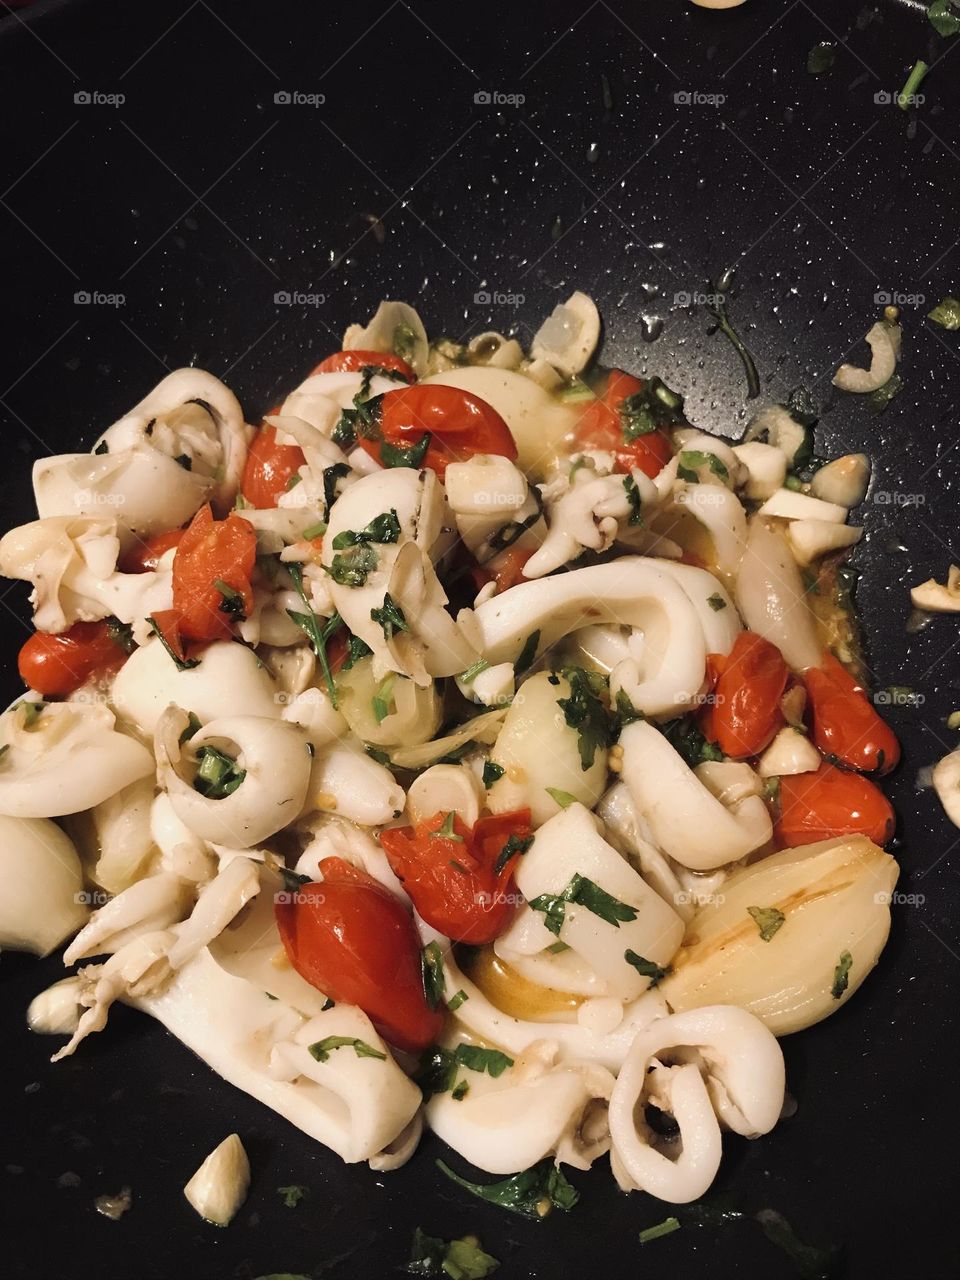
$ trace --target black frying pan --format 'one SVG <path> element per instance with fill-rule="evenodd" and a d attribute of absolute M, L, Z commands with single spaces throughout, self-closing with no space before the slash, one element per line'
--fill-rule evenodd
<path fill-rule="evenodd" d="M 959 43 L 937 39 L 919 3 L 749 0 L 741 9 L 713 14 L 683 3 L 411 4 L 314 5 L 220 0 L 44 2 L 0 20 L 0 101 L 6 127 L 0 217 L 6 335 L 0 351 L 4 526 L 31 518 L 30 462 L 87 443 L 173 366 L 195 362 L 228 380 L 254 420 L 385 295 L 418 304 L 432 333 L 529 328 L 574 286 L 595 294 L 606 319 L 604 362 L 661 375 L 685 394 L 692 421 L 734 435 L 744 422 L 744 377 L 731 348 L 676 296 L 699 291 L 719 269 L 740 262 L 732 316 L 754 351 L 770 399 L 805 381 L 823 405 L 822 450 L 867 449 L 876 461 L 873 497 L 863 508 L 868 535 L 854 557 L 876 685 L 912 685 L 925 702 L 890 712 L 907 749 L 891 787 L 900 817 L 901 891 L 924 899 L 899 905 L 883 962 L 849 1007 L 784 1045 L 799 1113 L 757 1144 L 729 1138 L 717 1187 L 747 1216 L 724 1226 L 691 1226 L 643 1247 L 637 1234 L 670 1210 L 646 1197 L 620 1195 L 605 1168 L 573 1177 L 583 1196 L 574 1213 L 531 1224 L 464 1196 L 433 1168 L 441 1144 L 427 1139 L 409 1167 L 388 1177 L 349 1167 L 215 1076 L 155 1024 L 120 1007 L 72 1060 L 50 1067 L 51 1042 L 23 1029 L 27 1000 L 60 973 L 58 959 L 3 958 L 3 1274 L 13 1277 L 251 1278 L 275 1272 L 364 1277 L 397 1274 L 416 1225 L 438 1236 L 478 1232 L 508 1277 L 685 1275 L 778 1280 L 798 1273 L 750 1218 L 763 1207 L 784 1213 L 804 1241 L 844 1245 L 849 1278 L 956 1275 L 954 1017 L 960 960 L 955 832 L 916 775 L 956 741 L 943 719 L 958 703 L 956 620 L 908 636 L 906 584 L 944 573 L 953 558 L 959 340 L 923 320 L 931 304 L 960 285 Z M 829 374 L 873 320 L 877 293 L 925 296 L 905 303 L 905 390 L 881 419 L 830 390 Z M 202 1224 L 180 1192 L 202 1157 L 231 1129 L 243 1134 L 255 1173 L 248 1203 L 226 1232 Z M 26 633 L 25 592 L 6 585 L 5 695 L 18 692 L 14 656 Z M 935 63 L 914 116 L 888 103 L 917 57 Z M 96 1214 L 94 1197 L 131 1185 L 134 1207 L 117 1223 Z M 837 43 L 832 71 L 808 74 L 807 52 L 821 40 Z M 275 1188 L 297 1182 L 311 1189 L 297 1209 L 285 1208 Z M 325 94 L 324 105 L 278 101 L 276 94 Z M 323 294 L 323 303 L 275 303 L 280 294 Z M 124 295 L 122 304 L 75 302 L 77 294 Z M 724 95 L 723 102 L 679 101 L 676 95 Z"/>

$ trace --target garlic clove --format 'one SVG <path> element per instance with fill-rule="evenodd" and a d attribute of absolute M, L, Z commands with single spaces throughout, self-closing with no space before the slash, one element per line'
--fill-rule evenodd
<path fill-rule="evenodd" d="M 27 1009 L 27 1025 L 34 1034 L 72 1035 L 77 1029 L 80 1013 L 79 997 L 81 982 L 79 976 L 71 976 L 58 981 L 34 997 Z"/>
<path fill-rule="evenodd" d="M 868 456 L 862 453 L 839 456 L 819 469 L 812 477 L 810 488 L 814 497 L 850 508 L 862 502 L 870 480 L 871 466 Z"/>
<path fill-rule="evenodd" d="M 217 1226 L 227 1226 L 244 1202 L 250 1184 L 250 1166 L 245 1150 L 238 1135 L 234 1133 L 228 1136 L 206 1158 L 184 1188 L 185 1197 L 200 1216 Z"/>

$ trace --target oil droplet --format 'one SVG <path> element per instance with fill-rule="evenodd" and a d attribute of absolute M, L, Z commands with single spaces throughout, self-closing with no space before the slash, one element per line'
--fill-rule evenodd
<path fill-rule="evenodd" d="M 641 314 L 640 318 L 641 334 L 643 341 L 647 343 L 653 343 L 662 335 L 664 327 L 664 322 L 661 317 L 654 315 Z"/>

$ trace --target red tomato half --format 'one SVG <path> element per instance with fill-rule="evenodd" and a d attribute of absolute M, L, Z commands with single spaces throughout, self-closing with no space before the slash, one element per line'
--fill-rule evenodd
<path fill-rule="evenodd" d="M 487 402 L 463 390 L 438 384 L 420 384 L 387 392 L 381 398 L 379 429 L 383 440 L 393 445 L 408 448 L 419 445 L 426 434 L 430 439 L 421 465 L 435 470 L 442 480 L 448 463 L 467 460 L 477 454 L 498 454 L 513 460 L 517 458 L 517 448 L 506 422 Z M 381 463 L 380 440 L 360 437 L 357 443 L 372 457 Z"/>
<path fill-rule="evenodd" d="M 887 773 L 899 762 L 900 748 L 896 736 L 870 703 L 864 689 L 830 651 L 826 651 L 820 667 L 810 669 L 803 675 L 810 706 L 813 741 L 823 754 L 832 756 L 846 766 L 865 772 Z"/>
<path fill-rule="evenodd" d="M 654 478 L 674 455 L 668 436 L 660 429 L 630 440 L 625 437 L 623 420 L 620 412 L 627 398 L 645 389 L 646 382 L 619 370 L 612 370 L 608 377 L 603 395 L 589 404 L 583 413 L 576 428 L 577 443 L 579 447 L 613 452 L 616 458 L 616 470 L 627 474 L 635 467 Z"/>
<path fill-rule="evenodd" d="M 276 429 L 271 426 L 263 426 L 257 432 L 249 448 L 240 487 L 243 497 L 256 508 L 275 508 L 278 504 L 278 498 L 287 488 L 292 478 L 305 463 L 305 456 L 298 445 L 277 444 Z"/>
<path fill-rule="evenodd" d="M 404 885 L 421 918 L 453 940 L 478 945 L 491 942 L 507 928 L 515 913 L 518 895 L 512 884 L 512 873 L 518 854 L 512 855 L 498 872 L 497 863 L 511 835 L 523 840 L 531 836 L 529 809 L 480 819 L 471 830 L 454 814 L 452 835 L 440 834 L 448 815 L 441 812 L 411 828 L 391 828 L 380 833 L 380 841 L 391 866 Z"/>
<path fill-rule="evenodd" d="M 250 523 L 233 512 L 223 521 L 215 520 L 209 505 L 204 505 L 196 515 L 179 543 L 173 565 L 173 609 L 179 616 L 179 630 L 184 638 L 203 641 L 231 638 L 233 623 L 241 616 L 249 616 L 253 602 L 251 583 L 256 554 L 256 534 Z M 217 585 L 218 582 L 240 595 L 235 602 L 228 599 Z"/>
<path fill-rule="evenodd" d="M 319 863 L 323 882 L 304 885 L 290 901 L 276 902 L 275 913 L 281 938 L 290 963 L 305 980 L 338 1003 L 357 1005 L 366 1013 L 384 1038 L 401 1049 L 416 1053 L 435 1041 L 441 1032 L 445 1016 L 443 1006 L 431 1010 L 424 995 L 420 941 L 411 917 L 401 901 L 366 873 L 333 856 Z"/>
<path fill-rule="evenodd" d="M 816 772 L 785 776 L 780 779 L 780 816 L 775 826 L 775 833 L 781 847 L 790 847 L 842 835 L 863 834 L 881 846 L 890 840 L 895 828 L 895 815 L 889 801 L 875 784 L 859 774 L 845 772 L 825 763 Z"/>
<path fill-rule="evenodd" d="M 311 371 L 311 375 L 328 372 L 357 372 L 366 367 L 378 367 L 392 371 L 402 376 L 409 383 L 415 382 L 415 373 L 411 366 L 400 357 L 392 353 L 367 350 L 339 351 L 327 357 Z"/>
<path fill-rule="evenodd" d="M 708 655 L 708 673 L 719 672 L 714 689 L 714 702 L 709 705 L 705 714 L 703 730 L 707 737 L 718 744 L 725 755 L 738 759 L 757 755 L 764 750 L 784 721 L 780 701 L 789 677 L 789 671 L 778 648 L 757 634 L 747 631 L 739 634 L 729 655 Z"/>
<path fill-rule="evenodd" d="M 46 697 L 68 696 L 94 676 L 118 670 L 126 660 L 126 652 L 112 637 L 106 621 L 76 623 L 65 632 L 55 635 L 37 632 L 26 641 L 19 653 L 18 668 L 25 685 Z"/>

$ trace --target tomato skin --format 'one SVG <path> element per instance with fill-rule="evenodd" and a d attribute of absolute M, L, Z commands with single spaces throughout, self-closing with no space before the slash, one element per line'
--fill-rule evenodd
<path fill-rule="evenodd" d="M 178 546 L 186 530 L 178 528 L 154 535 L 127 550 L 121 557 L 119 567 L 123 573 L 142 573 L 156 570 L 161 556 L 171 548 Z"/>
<path fill-rule="evenodd" d="M 497 454 L 515 461 L 517 448 L 506 422 L 487 402 L 463 390 L 438 384 L 418 384 L 387 392 L 382 396 L 379 423 L 383 439 L 394 445 L 409 447 L 417 445 L 426 432 L 431 437 L 421 466 L 434 469 L 442 480 L 448 463 L 467 460 L 477 454 Z M 375 460 L 380 461 L 380 441 L 359 437 L 358 444 Z"/>
<path fill-rule="evenodd" d="M 494 867 L 510 834 L 525 837 L 531 835 L 529 809 L 480 819 L 471 830 L 456 814 L 454 820 L 455 838 L 437 835 L 447 815 L 440 812 L 410 828 L 393 828 L 380 833 L 380 842 L 392 869 L 402 882 L 422 919 L 453 940 L 478 945 L 494 941 L 511 924 L 519 895 L 511 889 L 515 855 L 498 874 Z"/>
<path fill-rule="evenodd" d="M 514 547 L 506 550 L 495 557 L 494 561 L 488 565 L 478 565 L 470 572 L 478 591 L 489 582 L 495 582 L 497 586 L 497 593 L 501 593 L 522 582 L 527 580 L 523 573 L 523 567 L 536 551 L 532 548 L 522 549 Z"/>
<path fill-rule="evenodd" d="M 21 648 L 18 659 L 19 674 L 27 686 L 45 697 L 66 696 L 74 692 L 93 676 L 115 671 L 123 665 L 127 656 L 123 649 L 111 636 L 108 624 L 104 621 L 76 623 L 66 631 L 57 635 L 35 632 Z"/>
<path fill-rule="evenodd" d="M 240 487 L 243 497 L 257 509 L 276 508 L 280 494 L 285 492 L 292 477 L 306 461 L 305 456 L 299 446 L 278 444 L 276 438 L 276 428 L 266 425 L 259 429 L 249 447 Z"/>
<path fill-rule="evenodd" d="M 336 1002 L 358 1005 L 371 1019 L 380 1034 L 393 1045 L 410 1052 L 419 1052 L 440 1037 L 445 1017 L 444 1008 L 430 1009 L 424 996 L 419 935 L 404 904 L 368 874 L 333 856 L 320 862 L 322 882 L 302 886 L 296 895 L 283 895 L 291 900 L 275 902 L 275 917 L 286 953 L 295 970 L 307 981 Z"/>
<path fill-rule="evenodd" d="M 173 565 L 173 607 L 179 618 L 179 631 L 184 638 L 202 641 L 230 638 L 236 617 L 220 608 L 225 600 L 214 583 L 218 579 L 241 594 L 244 615 L 249 616 L 253 603 L 251 581 L 256 555 L 256 535 L 251 523 L 232 512 L 224 521 L 215 521 L 209 503 L 199 510 L 179 542 Z"/>
<path fill-rule="evenodd" d="M 900 757 L 900 748 L 896 736 L 870 703 L 863 688 L 829 650 L 824 653 L 820 668 L 810 668 L 803 676 L 809 700 L 813 741 L 823 754 L 832 756 L 845 765 L 863 772 L 872 772 L 883 775 L 895 767 Z"/>
<path fill-rule="evenodd" d="M 375 366 L 389 370 L 399 374 L 409 383 L 414 382 L 416 376 L 411 366 L 400 357 L 392 353 L 364 350 L 352 350 L 334 353 L 327 357 L 311 370 L 311 375 L 328 372 L 358 372 L 367 367 Z"/>
<path fill-rule="evenodd" d="M 739 634 L 729 655 L 708 654 L 708 678 L 715 673 L 714 702 L 710 704 L 704 717 L 704 731 L 707 737 L 718 744 L 725 755 L 735 759 L 742 759 L 760 754 L 770 742 L 784 722 L 780 701 L 789 679 L 789 670 L 778 648 L 755 633 L 744 631 Z"/>
<path fill-rule="evenodd" d="M 895 815 L 889 800 L 873 782 L 859 774 L 842 771 L 824 762 L 816 772 L 785 776 L 780 779 L 780 816 L 775 825 L 775 835 L 781 847 L 791 847 L 837 836 L 863 834 L 880 846 L 891 840 L 895 827 Z"/>
<path fill-rule="evenodd" d="M 669 438 L 663 431 L 658 430 L 625 442 L 620 414 L 620 407 L 628 397 L 645 389 L 646 382 L 617 369 L 610 371 L 602 396 L 588 405 L 582 415 L 576 428 L 577 443 L 582 448 L 591 448 L 613 452 L 616 460 L 615 471 L 628 474 L 635 466 L 653 479 L 674 456 Z"/>

